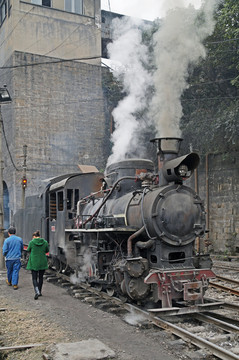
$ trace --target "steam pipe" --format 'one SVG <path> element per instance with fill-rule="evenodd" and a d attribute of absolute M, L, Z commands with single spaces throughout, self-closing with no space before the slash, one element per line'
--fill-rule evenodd
<path fill-rule="evenodd" d="M 141 241 L 136 242 L 135 247 L 136 247 L 140 249 L 148 249 L 152 247 L 155 243 L 155 240 L 153 239 L 151 239 L 145 242 Z M 135 253 L 136 257 L 137 256 L 139 255 L 138 250 L 136 255 Z"/>
<path fill-rule="evenodd" d="M 128 257 L 132 257 L 132 240 L 134 239 L 143 233 L 145 229 L 145 226 L 142 227 L 137 231 L 130 236 L 127 241 L 127 255 Z"/>
<path fill-rule="evenodd" d="M 114 184 L 110 191 L 102 202 L 98 209 L 82 224 L 82 227 L 88 223 L 93 218 L 98 214 L 100 210 L 106 202 L 113 192 L 120 181 L 121 182 L 123 180 L 135 180 L 136 178 L 137 177 L 130 176 L 126 176 L 117 180 Z"/>

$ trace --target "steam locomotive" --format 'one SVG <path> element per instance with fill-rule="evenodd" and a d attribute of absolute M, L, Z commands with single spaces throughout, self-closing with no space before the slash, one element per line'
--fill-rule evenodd
<path fill-rule="evenodd" d="M 210 255 L 195 253 L 195 242 L 205 235 L 205 213 L 202 200 L 191 187 L 184 185 L 184 181 L 190 177 L 199 164 L 199 156 L 194 152 L 178 157 L 181 139 L 177 138 L 156 138 L 151 141 L 157 146 L 158 164 L 158 172 L 154 172 L 154 163 L 146 159 L 128 159 L 109 165 L 104 175 L 98 172 L 96 168 L 82 166 L 81 173 L 64 175 L 50 180 L 42 194 L 25 198 L 25 208 L 18 211 L 14 217 L 14 223 L 26 246 L 35 230 L 40 229 L 42 235 L 50 244 L 49 262 L 59 271 L 71 270 L 80 281 L 85 281 L 113 296 L 115 294 L 143 304 L 150 301 L 167 308 L 172 307 L 175 300 L 191 304 L 202 303 L 210 279 L 214 277 L 211 267 Z"/>

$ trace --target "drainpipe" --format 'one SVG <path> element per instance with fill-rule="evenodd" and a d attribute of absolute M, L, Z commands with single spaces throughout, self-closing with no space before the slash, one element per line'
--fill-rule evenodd
<path fill-rule="evenodd" d="M 194 181 L 195 191 L 197 195 L 199 191 L 198 186 L 198 170 L 197 167 L 194 171 Z M 195 245 L 196 251 L 199 255 L 201 251 L 200 241 L 200 237 L 196 237 L 195 242 L 196 242 Z"/>
<path fill-rule="evenodd" d="M 206 156 L 205 161 L 205 165 L 206 189 L 206 231 L 207 229 L 205 244 L 208 251 L 209 241 L 209 231 L 208 233 L 209 227 L 209 153 L 207 153 Z"/>

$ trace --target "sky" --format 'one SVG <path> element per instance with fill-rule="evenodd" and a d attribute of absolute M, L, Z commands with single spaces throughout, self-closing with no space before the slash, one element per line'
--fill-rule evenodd
<path fill-rule="evenodd" d="M 101 0 L 101 8 L 104 10 L 110 11 L 130 16 L 141 18 L 147 20 L 153 20 L 159 17 L 159 18 L 164 16 L 166 11 L 168 7 L 175 3 L 175 0 Z M 182 2 L 183 4 L 187 5 L 191 2 L 196 8 L 201 6 L 201 0 L 177 0 L 178 3 Z"/>

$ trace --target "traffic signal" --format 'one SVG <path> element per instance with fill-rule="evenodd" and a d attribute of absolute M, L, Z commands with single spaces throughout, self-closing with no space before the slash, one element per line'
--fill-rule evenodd
<path fill-rule="evenodd" d="M 25 189 L 27 186 L 27 180 L 24 176 L 22 179 L 22 187 Z"/>

